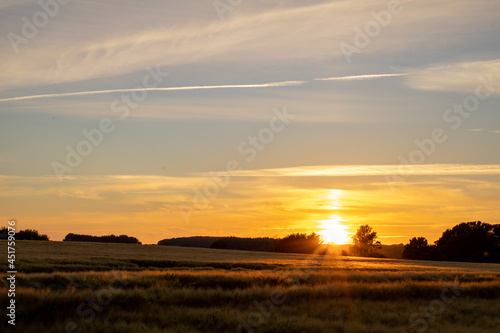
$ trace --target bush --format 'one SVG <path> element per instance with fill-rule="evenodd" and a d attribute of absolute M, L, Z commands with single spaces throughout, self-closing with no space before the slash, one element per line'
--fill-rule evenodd
<path fill-rule="evenodd" d="M 45 234 L 39 234 L 38 230 L 30 229 L 24 229 L 26 230 L 21 230 L 15 234 L 15 239 L 18 240 L 43 240 L 48 241 L 49 239 L 47 235 Z M 8 235 L 8 228 L 4 227 L 3 226 L 0 230 L 0 235 Z M 1 238 L 8 238 L 6 237 L 0 237 Z"/>

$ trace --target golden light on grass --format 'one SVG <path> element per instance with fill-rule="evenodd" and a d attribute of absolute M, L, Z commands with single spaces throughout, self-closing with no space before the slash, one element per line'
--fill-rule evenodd
<path fill-rule="evenodd" d="M 345 221 L 338 215 L 333 215 L 327 220 L 320 221 L 319 229 L 322 229 L 318 233 L 321 237 L 325 243 L 334 243 L 340 245 L 349 243 L 349 238 L 350 234 L 347 230 L 347 226 L 344 225 L 340 222 Z"/>

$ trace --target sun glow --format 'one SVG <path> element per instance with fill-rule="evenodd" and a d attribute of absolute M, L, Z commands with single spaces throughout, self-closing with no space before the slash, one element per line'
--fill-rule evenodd
<path fill-rule="evenodd" d="M 347 226 L 344 225 L 340 222 L 345 221 L 340 215 L 335 214 L 330 216 L 329 219 L 325 220 L 319 221 L 319 227 L 320 231 L 318 233 L 321 237 L 325 243 L 345 244 L 349 242 L 349 238 L 350 234 L 347 230 Z M 338 211 L 342 210 L 342 203 L 341 198 L 345 192 L 338 189 L 330 189 L 326 196 L 328 203 L 324 207 L 329 210 Z"/>
<path fill-rule="evenodd" d="M 340 222 L 345 221 L 341 217 L 337 215 L 333 215 L 327 220 L 320 221 L 319 228 L 322 230 L 318 232 L 325 243 L 345 244 L 349 242 L 349 237 L 350 233 L 347 231 L 347 227 Z"/>
<path fill-rule="evenodd" d="M 329 195 L 330 205 L 328 208 L 330 209 L 337 210 L 341 208 L 340 198 L 342 194 L 342 190 L 341 190 L 334 189 L 329 191 Z"/>

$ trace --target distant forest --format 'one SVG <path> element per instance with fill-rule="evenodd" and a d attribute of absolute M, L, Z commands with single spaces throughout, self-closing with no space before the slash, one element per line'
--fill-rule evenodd
<path fill-rule="evenodd" d="M 116 235 L 99 236 L 83 235 L 70 233 L 62 240 L 65 241 L 92 242 L 113 243 L 141 244 L 143 244 L 136 238 L 125 235 L 115 236 Z"/>
<path fill-rule="evenodd" d="M 290 253 L 313 253 L 321 246 L 322 242 L 319 235 L 314 233 L 308 235 L 305 233 L 295 233 L 282 238 L 271 238 L 267 237 L 259 238 L 241 238 L 232 236 L 230 237 L 212 237 L 200 236 L 165 239 L 158 242 L 158 245 L 165 245 L 187 247 L 198 247 L 218 249 L 244 250 L 251 251 L 279 252 Z"/>

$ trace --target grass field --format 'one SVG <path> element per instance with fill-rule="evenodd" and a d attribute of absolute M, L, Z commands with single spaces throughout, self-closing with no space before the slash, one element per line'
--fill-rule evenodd
<path fill-rule="evenodd" d="M 488 264 L 456 263 L 268 253 L 190 248 L 109 244 L 18 241 L 17 246 L 16 332 L 290 332 L 497 332 L 500 325 L 500 265 Z M 2 300 L 7 294 L 6 241 L 0 241 L 1 254 L 3 258 L 1 290 Z M 2 327 L 7 327 L 6 305 L 2 302 Z"/>

